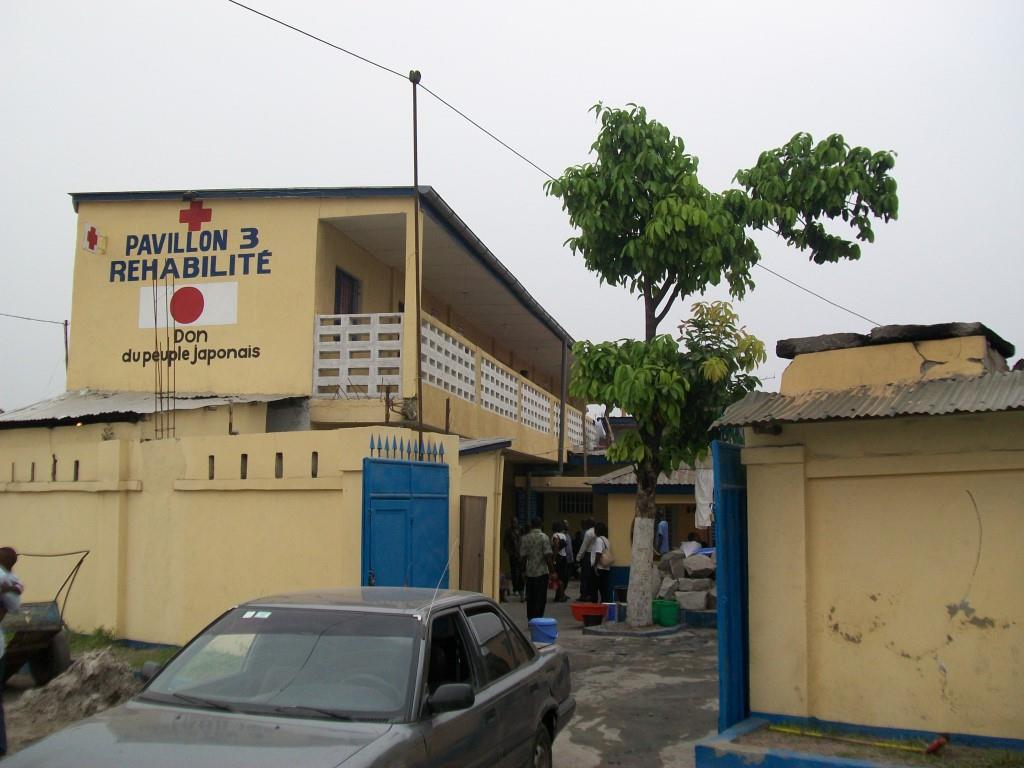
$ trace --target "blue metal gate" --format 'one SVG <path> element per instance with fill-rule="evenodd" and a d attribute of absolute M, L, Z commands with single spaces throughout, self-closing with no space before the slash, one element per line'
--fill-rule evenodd
<path fill-rule="evenodd" d="M 448 587 L 449 582 L 449 469 L 435 449 L 433 455 L 429 452 L 413 456 L 424 460 L 369 458 L 363 459 L 362 580 L 364 586 Z"/>
<path fill-rule="evenodd" d="M 719 672 L 719 732 L 723 731 L 749 716 L 749 672 L 747 549 L 747 503 L 745 470 L 740 460 L 740 446 L 714 441 L 712 445 L 714 480 L 715 525 L 717 552 L 717 616 Z"/>

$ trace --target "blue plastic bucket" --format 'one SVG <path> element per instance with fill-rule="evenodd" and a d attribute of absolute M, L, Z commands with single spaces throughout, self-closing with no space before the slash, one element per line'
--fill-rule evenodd
<path fill-rule="evenodd" d="M 606 610 L 605 621 L 609 622 L 613 622 L 617 621 L 617 605 L 613 602 L 608 603 L 604 603 Z"/>
<path fill-rule="evenodd" d="M 556 619 L 541 617 L 532 619 L 529 622 L 531 636 L 531 640 L 536 643 L 543 643 L 548 644 L 556 642 L 558 636 L 557 623 Z"/>

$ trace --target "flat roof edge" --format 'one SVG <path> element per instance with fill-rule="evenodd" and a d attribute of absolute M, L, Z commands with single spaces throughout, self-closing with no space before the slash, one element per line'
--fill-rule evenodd
<path fill-rule="evenodd" d="M 204 199 L 314 198 L 321 197 L 346 198 L 387 197 L 411 197 L 414 192 L 413 186 L 382 186 L 378 187 L 300 187 L 129 191 L 125 192 L 69 192 L 76 214 L 81 202 L 113 202 Z M 523 305 L 533 315 L 557 337 L 570 346 L 576 341 L 543 307 L 443 199 L 432 186 L 420 185 L 421 198 L 429 212 L 441 224 L 501 282 Z"/>

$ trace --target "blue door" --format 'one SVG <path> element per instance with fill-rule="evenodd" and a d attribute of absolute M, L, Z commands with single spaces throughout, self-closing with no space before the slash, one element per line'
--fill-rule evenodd
<path fill-rule="evenodd" d="M 717 612 L 719 675 L 719 731 L 723 731 L 749 716 L 749 665 L 747 553 L 747 503 L 745 469 L 740 460 L 740 446 L 714 441 L 712 447 L 717 558 Z"/>
<path fill-rule="evenodd" d="M 362 585 L 447 588 L 449 581 L 449 496 L 449 477 L 447 464 L 385 459 L 363 459 L 363 508 Z"/>

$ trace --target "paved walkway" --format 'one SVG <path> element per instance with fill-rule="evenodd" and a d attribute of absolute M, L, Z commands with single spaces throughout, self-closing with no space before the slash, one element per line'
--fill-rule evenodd
<path fill-rule="evenodd" d="M 597 768 L 601 766 L 639 766 L 643 768 L 692 768 L 694 743 L 717 730 L 717 641 L 714 629 L 681 630 L 678 634 L 661 638 L 643 639 L 582 635 L 582 627 L 572 618 L 569 604 L 549 602 L 545 615 L 558 621 L 559 643 L 569 654 L 573 672 L 573 686 L 577 701 L 577 715 L 554 743 L 554 760 L 556 768 Z M 525 604 L 515 599 L 502 605 L 519 626 L 526 630 Z"/>

